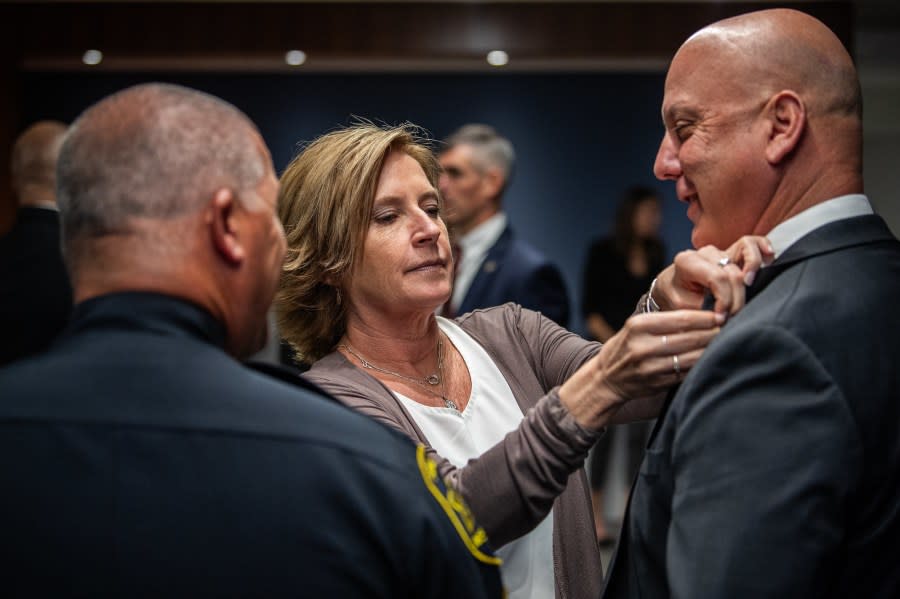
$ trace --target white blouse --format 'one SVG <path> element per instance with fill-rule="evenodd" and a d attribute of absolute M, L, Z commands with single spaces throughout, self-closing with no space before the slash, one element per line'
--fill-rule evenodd
<path fill-rule="evenodd" d="M 518 427 L 523 415 L 504 377 L 487 353 L 479 344 L 452 321 L 438 317 L 439 326 L 462 355 L 468 368 L 472 382 L 472 391 L 464 411 L 460 412 L 451 408 L 425 406 L 399 393 L 393 392 L 402 402 L 434 449 L 455 466 L 461 467 L 501 441 L 504 436 Z M 533 530 L 524 536 L 497 549 L 497 554 L 502 558 L 501 577 L 510 599 L 542 599 L 554 597 L 555 591 L 552 545 L 552 512 Z"/>

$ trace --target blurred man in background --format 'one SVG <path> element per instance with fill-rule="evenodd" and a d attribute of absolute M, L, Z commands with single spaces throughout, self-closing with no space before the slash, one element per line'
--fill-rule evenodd
<path fill-rule="evenodd" d="M 453 294 L 444 311 L 445 317 L 460 314 L 476 309 L 514 302 L 541 313 L 566 327 L 569 320 L 569 303 L 565 285 L 560 272 L 539 250 L 515 236 L 502 209 L 502 199 L 512 174 L 515 158 L 512 144 L 488 125 L 470 124 L 462 127 L 445 140 L 446 146 L 439 157 L 443 172 L 440 178 L 440 190 L 445 202 L 444 218 L 452 236 L 457 263 Z"/>
<path fill-rule="evenodd" d="M 58 210 L 56 200 L 56 162 L 67 125 L 56 121 L 41 121 L 32 125 L 21 134 L 14 144 L 11 161 L 11 176 L 18 207 L 15 225 L 11 231 L 0 239 L 0 348 L 0 365 L 45 349 L 64 326 L 71 311 L 72 291 L 63 263 L 60 248 Z"/>

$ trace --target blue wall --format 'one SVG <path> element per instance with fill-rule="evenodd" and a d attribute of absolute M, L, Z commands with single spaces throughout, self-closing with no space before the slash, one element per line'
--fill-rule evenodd
<path fill-rule="evenodd" d="M 352 114 L 392 124 L 407 121 L 419 124 L 439 139 L 467 121 L 491 124 L 512 140 L 518 155 L 518 167 L 504 203 L 517 232 L 542 249 L 563 269 L 576 318 L 571 327 L 581 332 L 580 303 L 582 262 L 591 239 L 608 233 L 621 190 L 634 183 L 648 184 L 661 190 L 665 197 L 663 235 L 670 255 L 689 246 L 690 224 L 675 196 L 673 185 L 654 180 L 651 168 L 662 132 L 660 112 L 664 76 L 660 74 L 525 74 L 503 73 L 426 75 L 418 74 L 365 75 L 151 75 L 32 73 L 23 77 L 23 121 L 27 123 L 43 118 L 74 119 L 81 110 L 105 95 L 132 84 L 152 80 L 171 81 L 207 91 L 236 104 L 256 122 L 272 152 L 276 169 L 283 169 L 302 141 L 309 141 L 325 131 L 350 122 Z"/>

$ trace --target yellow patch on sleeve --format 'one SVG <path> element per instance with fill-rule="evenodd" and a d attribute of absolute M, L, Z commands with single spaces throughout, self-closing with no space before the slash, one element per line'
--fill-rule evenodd
<path fill-rule="evenodd" d="M 425 446 L 419 445 L 416 451 L 417 461 L 426 487 L 431 493 L 444 510 L 457 532 L 472 555 L 477 559 L 487 564 L 499 566 L 503 561 L 498 557 L 485 553 L 482 549 L 487 541 L 487 535 L 483 528 L 478 525 L 462 496 L 453 489 L 448 489 L 446 493 L 442 490 L 443 486 L 438 476 L 437 464 L 425 454 Z"/>

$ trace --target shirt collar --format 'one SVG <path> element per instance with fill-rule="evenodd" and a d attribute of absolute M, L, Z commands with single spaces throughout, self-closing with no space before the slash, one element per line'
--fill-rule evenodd
<path fill-rule="evenodd" d="M 163 294 L 151 292 L 126 291 L 106 294 L 83 301 L 74 306 L 73 313 L 64 335 L 73 334 L 83 329 L 105 328 L 136 331 L 149 331 L 169 336 L 194 337 L 222 348 L 226 345 L 226 326 L 204 308 L 189 301 Z"/>
<path fill-rule="evenodd" d="M 471 231 L 465 235 L 459 237 L 457 240 L 462 250 L 462 254 L 464 258 L 468 256 L 475 257 L 483 254 L 494 245 L 501 235 L 506 227 L 507 223 L 507 216 L 501 211 L 494 215 Z"/>
<path fill-rule="evenodd" d="M 461 255 L 457 268 L 451 303 L 455 312 L 459 309 L 487 254 L 503 233 L 507 224 L 507 216 L 502 212 L 498 212 L 464 236 L 460 236 L 456 241 L 459 244 Z"/>
<path fill-rule="evenodd" d="M 775 251 L 775 258 L 777 258 L 792 245 L 807 234 L 816 229 L 834 221 L 875 213 L 866 196 L 862 194 L 850 194 L 831 199 L 811 207 L 779 224 L 766 235 Z"/>

